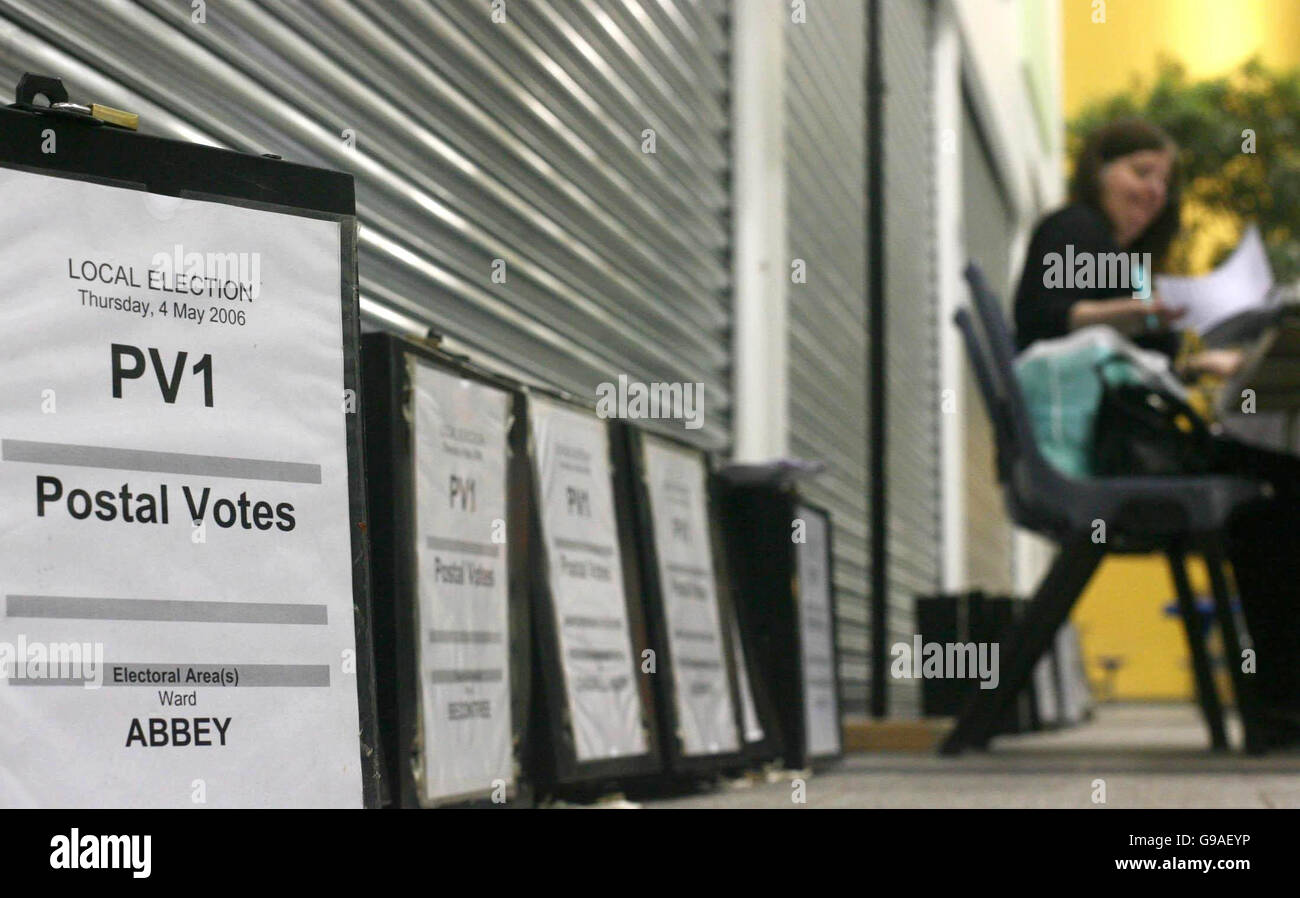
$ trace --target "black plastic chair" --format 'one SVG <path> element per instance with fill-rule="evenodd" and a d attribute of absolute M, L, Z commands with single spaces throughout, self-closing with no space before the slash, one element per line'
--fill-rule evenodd
<path fill-rule="evenodd" d="M 1025 687 L 1033 670 L 1106 553 L 1164 553 L 1169 560 L 1193 663 L 1198 698 L 1215 751 L 1228 748 L 1222 707 L 1213 682 L 1205 640 L 1197 616 L 1185 566 L 1187 552 L 1200 552 L 1209 567 L 1216 616 L 1244 730 L 1246 751 L 1264 750 L 1249 676 L 1241 670 L 1241 643 L 1226 575 L 1223 530 L 1232 511 L 1266 493 L 1263 482 L 1237 477 L 1205 476 L 1073 478 L 1060 473 L 1039 453 L 1014 367 L 1015 348 L 1007 322 L 979 267 L 971 263 L 965 270 L 983 337 L 968 309 L 960 309 L 955 316 L 994 430 L 998 473 L 1010 514 L 1016 524 L 1055 540 L 1061 549 L 1033 596 L 1024 616 L 1003 644 L 1001 680 L 997 689 L 975 690 L 940 750 L 951 755 L 968 747 L 985 748 L 1009 702 Z"/>

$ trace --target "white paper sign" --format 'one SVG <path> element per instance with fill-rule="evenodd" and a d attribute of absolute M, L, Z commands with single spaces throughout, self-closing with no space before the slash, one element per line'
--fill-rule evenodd
<path fill-rule="evenodd" d="M 804 693 L 803 697 L 807 753 L 813 757 L 838 754 L 840 749 L 840 734 L 833 647 L 833 612 L 829 579 L 827 522 L 823 514 L 799 505 L 795 514 L 806 523 L 805 542 L 798 544 L 797 557 L 799 592 L 798 610 Z"/>
<path fill-rule="evenodd" d="M 647 434 L 644 438 L 645 472 L 672 667 L 677 719 L 685 756 L 731 753 L 740 749 L 726 660 L 713 563 L 707 505 L 707 473 L 702 456 Z"/>
<path fill-rule="evenodd" d="M 1063 723 L 1070 724 L 1081 722 L 1087 714 L 1090 702 L 1090 695 L 1077 631 L 1073 624 L 1067 621 L 1057 632 L 1055 643 L 1055 656 L 1058 662 L 1062 683 L 1062 695 L 1065 719 Z"/>
<path fill-rule="evenodd" d="M 529 402 L 531 438 L 536 455 L 542 534 L 562 659 L 568 704 L 579 762 L 644 754 L 648 749 L 642 722 L 642 711 L 626 603 L 611 476 L 607 425 L 593 415 L 534 396 Z"/>
<path fill-rule="evenodd" d="M 408 366 L 413 384 L 418 592 L 417 636 L 423 754 L 424 796 L 428 800 L 464 797 L 493 790 L 495 780 L 513 783 L 507 547 L 505 541 L 507 462 L 510 398 L 504 391 L 451 375 L 408 356 Z"/>
<path fill-rule="evenodd" d="M 761 742 L 765 737 L 765 732 L 758 714 L 746 664 L 746 657 L 742 638 L 737 619 L 731 620 L 731 633 L 734 661 L 737 671 L 745 743 Z"/>
<path fill-rule="evenodd" d="M 0 685 L 0 806 L 358 806 L 362 804 L 340 295 L 340 223 L 0 169 L 0 534 L 0 660 L 9 676 Z M 59 652 L 66 664 L 37 666 L 38 647 Z"/>
<path fill-rule="evenodd" d="M 1033 675 L 1037 714 L 1041 724 L 1057 723 L 1059 716 L 1054 660 L 1052 654 L 1044 654 L 1034 666 Z"/>

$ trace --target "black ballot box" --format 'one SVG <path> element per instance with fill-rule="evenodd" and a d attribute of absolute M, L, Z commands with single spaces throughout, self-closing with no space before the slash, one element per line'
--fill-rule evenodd
<path fill-rule="evenodd" d="M 991 595 L 978 591 L 918 597 L 916 601 L 917 632 L 912 652 L 923 655 L 915 667 L 920 671 L 923 714 L 927 716 L 956 717 L 973 691 L 981 688 L 981 683 L 992 684 L 1005 654 L 1005 639 L 1023 611 L 1023 604 L 1012 597 Z M 997 730 L 999 734 L 1027 732 L 1038 728 L 1037 700 L 1032 682 L 1008 709 Z M 937 651 L 945 661 L 927 668 L 926 659 L 935 657 Z M 954 661 L 960 657 L 963 662 L 954 669 Z M 981 671 L 980 664 L 988 665 L 992 670 Z M 937 672 L 941 675 L 928 676 L 926 672 Z"/>
<path fill-rule="evenodd" d="M 529 563 L 534 642 L 533 734 L 530 769 L 540 794 L 583 799 L 622 788 L 629 781 L 655 775 L 663 769 L 653 677 L 658 676 L 647 632 L 641 569 L 627 473 L 612 426 L 588 405 L 532 388 L 524 403 L 527 467 L 530 480 Z"/>
<path fill-rule="evenodd" d="M 351 174 L 132 132 L 129 112 L 96 119 L 97 106 L 71 102 L 57 78 L 24 76 L 14 106 L 0 110 L 0 501 L 0 566 L 6 581 L 0 643 L 87 648 L 71 667 L 25 669 L 0 692 L 8 739 L 0 739 L 0 807 L 373 807 L 382 801 L 370 629 L 370 591 L 358 374 L 357 220 Z"/>
<path fill-rule="evenodd" d="M 621 422 L 616 428 L 621 455 L 618 467 L 626 473 L 636 526 L 648 633 L 658 666 L 653 680 L 665 766 L 670 779 L 713 774 L 773 761 L 778 755 L 779 730 L 764 683 L 744 643 L 734 605 L 734 591 L 720 531 L 713 469 L 706 451 L 684 441 Z"/>
<path fill-rule="evenodd" d="M 532 674 L 529 602 L 528 478 L 522 428 L 522 397 L 515 385 L 432 346 L 384 334 L 368 334 L 361 340 L 369 518 L 373 562 L 374 628 L 380 726 L 390 789 L 396 804 L 408 808 L 457 804 L 527 804 L 532 796 L 523 770 L 527 758 Z"/>
<path fill-rule="evenodd" d="M 724 481 L 719 485 L 719 508 L 737 612 L 746 646 L 753 653 L 757 669 L 770 694 L 780 728 L 782 755 L 787 766 L 799 769 L 824 765 L 841 757 L 843 752 L 834 595 L 831 516 L 824 510 L 803 500 L 792 486 L 780 483 Z"/>

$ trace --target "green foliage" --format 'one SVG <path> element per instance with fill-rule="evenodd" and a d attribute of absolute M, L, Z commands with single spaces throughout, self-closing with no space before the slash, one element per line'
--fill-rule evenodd
<path fill-rule="evenodd" d="M 1068 124 L 1070 158 L 1076 157 L 1085 135 L 1102 124 L 1123 116 L 1140 116 L 1164 128 L 1179 145 L 1184 182 L 1184 232 L 1170 254 L 1170 270 L 1188 270 L 1193 251 L 1207 245 L 1214 265 L 1233 249 L 1238 237 L 1208 237 L 1189 228 L 1188 208 L 1224 218 L 1236 225 L 1237 236 L 1246 222 L 1257 221 L 1278 280 L 1285 283 L 1300 278 L 1300 147 L 1296 141 L 1300 120 L 1300 69 L 1276 72 L 1254 58 L 1226 76 L 1192 82 L 1178 63 L 1162 59 L 1156 79 L 1148 85 L 1137 82 L 1133 91 L 1092 104 Z M 1254 133 L 1254 153 L 1248 152 L 1248 131 Z"/>

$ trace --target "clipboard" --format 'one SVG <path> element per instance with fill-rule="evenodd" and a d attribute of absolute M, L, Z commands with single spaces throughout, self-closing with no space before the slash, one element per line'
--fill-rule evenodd
<path fill-rule="evenodd" d="M 1296 433 L 1300 424 L 1300 307 L 1283 306 L 1278 308 L 1250 346 L 1246 348 L 1240 371 L 1228 381 L 1219 396 L 1220 413 L 1242 422 L 1256 414 L 1276 414 L 1282 416 L 1286 446 L 1294 452 L 1300 433 Z M 1238 414 L 1246 390 L 1253 391 L 1254 408 L 1250 414 Z"/>

